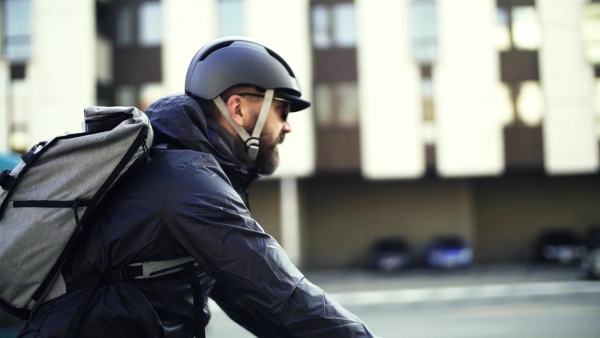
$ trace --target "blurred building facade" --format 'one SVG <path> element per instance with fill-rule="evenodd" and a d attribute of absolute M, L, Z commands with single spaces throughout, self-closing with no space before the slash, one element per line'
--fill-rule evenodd
<path fill-rule="evenodd" d="M 520 261 L 528 260 L 535 236 L 546 227 L 567 227 L 580 232 L 600 220 L 600 1 L 593 0 L 163 0 L 2 0 L 2 56 L 0 63 L 0 150 L 24 151 L 37 142 L 64 132 L 79 132 L 83 108 L 90 105 L 134 105 L 144 109 L 162 95 L 182 92 L 188 62 L 201 45 L 221 35 L 248 35 L 273 47 L 292 65 L 313 108 L 289 117 L 293 130 L 280 150 L 282 163 L 274 178 L 262 180 L 251 189 L 251 210 L 264 228 L 279 240 L 297 263 L 311 267 L 360 265 L 375 240 L 391 236 L 406 237 L 417 253 L 433 235 L 456 233 L 474 242 L 477 262 Z"/>

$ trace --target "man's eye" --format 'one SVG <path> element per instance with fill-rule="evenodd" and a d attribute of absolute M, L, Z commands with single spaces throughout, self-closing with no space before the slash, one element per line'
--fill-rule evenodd
<path fill-rule="evenodd" d="M 290 108 L 289 105 L 286 105 L 281 107 L 281 115 L 283 120 L 286 121 L 289 113 L 290 112 Z"/>

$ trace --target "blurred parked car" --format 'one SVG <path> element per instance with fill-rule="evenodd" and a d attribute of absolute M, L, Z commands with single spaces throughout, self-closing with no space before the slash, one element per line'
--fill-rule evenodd
<path fill-rule="evenodd" d="M 409 266 L 412 262 L 411 254 L 409 248 L 409 246 L 406 240 L 402 238 L 388 238 L 379 240 L 372 246 L 370 260 L 370 266 L 376 270 L 388 272 L 401 270 Z"/>
<path fill-rule="evenodd" d="M 564 264 L 571 264 L 579 261 L 585 255 L 585 247 L 574 231 L 570 229 L 555 228 L 557 229 L 549 229 L 542 231 L 538 237 L 535 244 L 535 256 L 537 261 L 542 262 L 550 262 Z"/>
<path fill-rule="evenodd" d="M 16 337 L 23 323 L 23 321 L 4 312 L 0 311 L 0 338 Z"/>
<path fill-rule="evenodd" d="M 12 170 L 21 160 L 20 156 L 18 154 L 7 152 L 2 152 L 4 153 L 0 153 L 0 172 L 4 170 Z"/>
<path fill-rule="evenodd" d="M 590 228 L 587 232 L 584 238 L 585 249 L 586 252 L 581 261 L 580 269 L 583 277 L 587 279 L 600 279 L 600 225 L 595 225 Z"/>
<path fill-rule="evenodd" d="M 426 263 L 429 267 L 448 269 L 472 266 L 474 253 L 473 245 L 468 241 L 457 235 L 442 235 L 433 238 L 427 245 L 425 249 L 425 257 Z"/>

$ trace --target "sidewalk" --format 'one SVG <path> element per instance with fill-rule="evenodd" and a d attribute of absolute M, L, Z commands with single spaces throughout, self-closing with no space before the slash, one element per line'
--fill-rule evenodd
<path fill-rule="evenodd" d="M 545 265 L 530 266 L 522 264 L 475 266 L 467 269 L 446 271 L 421 268 L 410 269 L 403 271 L 391 273 L 381 273 L 364 269 L 305 271 L 307 278 L 313 283 L 319 286 L 329 293 L 341 293 L 367 291 L 398 290 L 468 286 L 505 285 L 564 282 L 583 282 L 578 273 L 577 267 L 573 266 Z"/>
<path fill-rule="evenodd" d="M 516 265 L 505 265 L 476 266 L 466 269 L 449 271 L 425 269 L 415 269 L 391 273 L 382 273 L 366 270 L 344 270 L 310 271 L 305 273 L 309 280 L 323 289 L 336 301 L 347 306 L 360 306 L 447 301 L 480 301 L 501 300 L 531 297 L 565 295 L 569 298 L 573 295 L 600 295 L 600 281 L 589 281 L 579 278 L 577 266 L 543 265 L 532 266 Z"/>

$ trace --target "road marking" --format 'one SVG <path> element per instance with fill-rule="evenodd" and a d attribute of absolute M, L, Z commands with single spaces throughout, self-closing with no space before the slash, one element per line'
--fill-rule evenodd
<path fill-rule="evenodd" d="M 489 285 L 463 286 L 459 287 L 424 288 L 396 290 L 361 291 L 355 292 L 333 293 L 329 294 L 334 300 L 346 306 L 355 305 L 373 305 L 440 301 L 463 300 L 489 299 L 519 297 L 588 293 L 600 293 L 600 283 L 584 281 L 574 282 L 557 282 Z"/>

